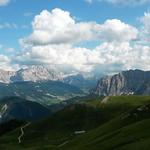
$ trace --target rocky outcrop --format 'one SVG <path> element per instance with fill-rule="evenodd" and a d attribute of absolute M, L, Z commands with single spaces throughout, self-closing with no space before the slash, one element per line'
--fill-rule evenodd
<path fill-rule="evenodd" d="M 15 75 L 15 72 L 11 71 L 5 71 L 1 69 L 0 70 L 0 82 L 3 83 L 9 83 L 11 81 L 11 77 Z"/>
<path fill-rule="evenodd" d="M 106 96 L 126 95 L 150 95 L 150 71 L 132 70 L 128 70 L 130 71 L 124 71 L 118 74 L 111 76 L 106 76 L 100 79 L 97 85 L 97 86 L 92 92 L 95 94 Z"/>

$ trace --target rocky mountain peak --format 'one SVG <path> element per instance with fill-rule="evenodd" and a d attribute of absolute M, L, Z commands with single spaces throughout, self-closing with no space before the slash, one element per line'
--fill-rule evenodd
<path fill-rule="evenodd" d="M 47 67 L 43 66 L 32 66 L 25 69 L 22 69 L 16 72 L 15 76 L 11 79 L 14 81 L 33 81 L 33 82 L 45 80 L 59 80 L 61 79 L 63 74 L 60 72 L 59 72 L 54 68 Z"/>
<path fill-rule="evenodd" d="M 134 70 L 130 70 L 128 71 L 124 71 L 114 75 L 110 76 L 106 76 L 100 79 L 95 90 L 93 91 L 95 94 L 107 96 L 124 95 L 143 94 L 150 95 L 150 88 L 148 90 L 148 87 L 150 87 L 150 75 L 150 71 Z M 146 89 L 143 89 L 144 88 Z"/>
<path fill-rule="evenodd" d="M 7 71 L 0 69 L 0 82 L 4 83 L 8 83 L 12 80 L 10 78 L 15 75 L 15 72 L 13 71 Z"/>

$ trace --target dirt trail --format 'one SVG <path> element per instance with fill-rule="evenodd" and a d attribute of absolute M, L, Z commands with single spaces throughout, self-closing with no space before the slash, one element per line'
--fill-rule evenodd
<path fill-rule="evenodd" d="M 68 142 L 69 144 L 69 141 L 65 141 L 67 142 L 64 142 L 61 144 L 56 147 L 61 147 L 67 144 Z"/>
<path fill-rule="evenodd" d="M 105 103 L 103 104 L 107 103 L 110 97 L 108 96 L 104 98 L 101 102 L 101 103 Z"/>
<path fill-rule="evenodd" d="M 21 139 L 24 135 L 24 130 L 28 125 L 29 127 L 30 123 L 27 123 L 27 124 L 21 127 L 20 129 L 21 133 L 19 137 L 18 138 L 18 142 L 21 143 Z"/>

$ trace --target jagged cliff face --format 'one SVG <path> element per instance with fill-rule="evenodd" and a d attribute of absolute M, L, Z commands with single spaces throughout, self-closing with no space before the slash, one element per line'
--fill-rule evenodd
<path fill-rule="evenodd" d="M 56 70 L 51 68 L 40 66 L 34 66 L 30 67 L 26 69 L 21 69 L 15 72 L 16 71 L 10 71 L 0 70 L 0 82 L 3 83 L 17 82 L 28 81 L 33 81 L 33 82 L 46 80 L 50 80 L 54 81 L 57 80 L 61 80 L 61 79 L 63 76 L 63 74 L 62 74 Z"/>
<path fill-rule="evenodd" d="M 39 81 L 51 80 L 52 81 L 56 81 L 60 80 L 59 81 L 63 79 L 65 75 L 63 72 L 59 71 L 55 68 L 43 66 L 33 66 L 29 67 L 25 69 L 21 69 L 17 71 L 11 72 L 12 71 L 8 71 L 0 70 L 0 82 L 3 83 L 17 82 L 30 81 L 34 82 Z"/>
<path fill-rule="evenodd" d="M 0 70 L 0 82 L 3 83 L 15 82 L 30 81 L 36 82 L 37 81 L 43 81 L 47 80 L 56 81 L 62 81 L 66 83 L 70 83 L 74 81 L 74 80 L 78 81 L 79 80 L 88 80 L 87 78 L 77 72 L 70 73 L 64 72 L 53 67 L 44 66 L 38 65 L 40 66 L 32 66 L 25 69 L 21 69 L 17 71 L 12 72 L 10 71 Z M 93 78 L 92 76 L 91 78 Z"/>
<path fill-rule="evenodd" d="M 107 76 L 100 79 L 95 90 L 93 90 L 93 93 L 100 95 L 108 96 L 123 95 L 131 95 L 135 94 L 140 95 L 150 95 L 150 71 L 132 70 L 128 70 L 130 71 L 124 71 L 118 74 L 111 76 Z"/>
<path fill-rule="evenodd" d="M 0 69 L 0 82 L 5 83 L 9 83 L 11 81 L 11 77 L 15 75 L 15 72 L 11 71 L 5 71 Z"/>
<path fill-rule="evenodd" d="M 60 73 L 62 72 L 59 72 L 55 69 L 54 68 L 50 68 L 42 66 L 34 66 L 30 67 L 26 69 L 22 69 L 16 72 L 15 76 L 10 79 L 14 82 L 19 81 L 33 81 L 33 82 L 46 80 L 50 80 L 54 81 L 57 80 L 61 80 L 61 79 L 63 76 L 64 75 Z"/>

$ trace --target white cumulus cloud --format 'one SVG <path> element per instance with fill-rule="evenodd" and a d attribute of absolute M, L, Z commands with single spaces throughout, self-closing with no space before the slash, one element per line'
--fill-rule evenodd
<path fill-rule="evenodd" d="M 100 25 L 99 32 L 98 30 L 99 34 L 99 38 L 106 41 L 128 41 L 135 40 L 137 38 L 138 30 L 134 27 L 124 23 L 117 19 L 114 19 L 110 20 L 106 20 L 104 24 Z"/>
<path fill-rule="evenodd" d="M 11 0 L 0 0 L 0 6 L 6 6 L 10 1 Z"/>
<path fill-rule="evenodd" d="M 135 42 L 138 36 L 138 30 L 134 27 L 121 21 L 117 19 L 107 19 L 104 23 L 88 22 L 78 22 L 73 18 L 69 12 L 57 8 L 50 11 L 44 10 L 38 15 L 36 15 L 32 23 L 33 28 L 33 32 L 27 37 L 21 39 L 22 51 L 15 57 L 15 61 L 21 65 L 39 65 L 43 64 L 48 65 L 63 66 L 64 68 L 68 66 L 74 70 L 88 72 L 96 70 L 107 72 L 108 71 L 112 72 L 117 71 L 134 68 L 143 69 L 150 69 L 150 62 L 148 57 L 150 56 L 150 46 L 143 46 Z M 81 42 L 90 41 L 95 41 L 99 41 L 99 46 L 92 49 L 76 46 L 75 45 Z"/>
<path fill-rule="evenodd" d="M 0 69 L 11 70 L 12 70 L 11 59 L 9 57 L 2 54 L 0 54 Z"/>
<path fill-rule="evenodd" d="M 65 11 L 57 8 L 55 9 L 54 9 L 50 12 L 46 10 L 42 11 L 40 14 L 40 15 L 35 16 L 34 20 L 32 23 L 33 29 L 33 33 L 28 37 L 23 39 L 22 42 L 30 44 L 53 44 L 68 43 L 72 43 L 81 41 L 86 40 L 90 40 L 95 36 L 94 34 L 94 30 L 96 35 L 97 24 L 93 22 L 85 23 L 87 22 L 81 23 L 75 22 L 75 21 L 68 11 Z"/>
<path fill-rule="evenodd" d="M 117 19 L 107 20 L 102 24 L 94 22 L 78 22 L 71 17 L 70 12 L 66 11 L 56 8 L 50 12 L 46 10 L 42 11 L 39 15 L 35 16 L 33 23 L 32 21 L 33 28 L 33 32 L 27 37 L 21 39 L 22 48 L 22 52 L 16 57 L 16 61 L 23 65 L 32 65 L 43 64 L 69 66 L 74 69 L 80 71 L 91 71 L 95 66 L 108 64 L 115 63 L 123 61 L 122 57 L 118 60 L 119 55 L 123 56 L 125 53 L 125 49 L 127 52 L 130 48 L 129 42 L 137 38 L 137 34 L 138 32 L 136 28 L 130 25 L 124 23 Z M 73 45 L 80 42 L 91 41 L 95 41 L 93 40 L 99 41 L 100 47 L 92 49 L 81 47 L 76 47 Z M 104 51 L 105 50 L 107 55 L 103 55 Z M 104 44 L 100 44 L 102 42 Z"/>
<path fill-rule="evenodd" d="M 108 20 L 103 24 L 99 24 L 95 22 L 78 22 L 72 17 L 68 11 L 65 11 L 57 8 L 55 9 L 54 9 L 50 12 L 46 10 L 42 11 L 39 15 L 35 16 L 34 20 L 32 23 L 33 28 L 33 32 L 30 36 L 25 38 L 21 40 L 22 43 L 32 45 L 56 44 L 69 43 L 76 43 L 84 41 L 99 40 L 104 40 L 109 41 L 118 40 L 125 41 L 123 40 L 129 41 L 136 38 L 137 34 L 137 29 L 116 19 Z M 126 34 L 126 36 L 123 35 Z"/>

